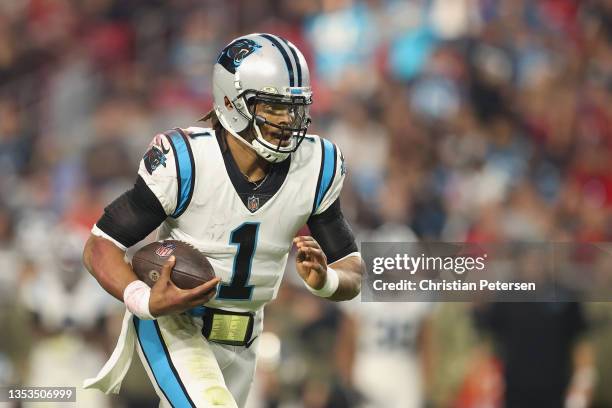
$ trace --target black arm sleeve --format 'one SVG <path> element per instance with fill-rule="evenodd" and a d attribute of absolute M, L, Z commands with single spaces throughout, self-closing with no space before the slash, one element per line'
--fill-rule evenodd
<path fill-rule="evenodd" d="M 147 185 L 143 179 L 139 176 L 133 188 L 123 194 L 106 207 L 102 216 L 96 224 L 100 229 L 126 247 L 130 247 L 146 237 L 151 232 L 157 228 L 167 217 L 165 211 L 157 198 Z"/>
<path fill-rule="evenodd" d="M 322 248 L 327 257 L 329 264 L 351 253 L 358 251 L 352 230 L 342 214 L 338 198 L 334 203 L 321 214 L 311 216 L 307 223 L 312 235 Z"/>

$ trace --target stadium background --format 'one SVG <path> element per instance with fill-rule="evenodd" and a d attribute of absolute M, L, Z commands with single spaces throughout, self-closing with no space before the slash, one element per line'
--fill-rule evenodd
<path fill-rule="evenodd" d="M 349 173 L 342 197 L 343 208 L 359 239 L 424 239 L 454 241 L 609 241 L 612 233 L 612 2 L 605 0 L 368 0 L 171 1 L 151 0 L 4 0 L 0 6 L 0 384 L 75 385 L 97 371 L 114 345 L 122 306 L 100 292 L 79 264 L 83 239 L 108 202 L 134 182 L 138 162 L 153 135 L 168 128 L 192 125 L 211 105 L 211 69 L 219 50 L 232 38 L 250 32 L 272 32 L 295 42 L 309 61 L 314 90 L 312 131 L 337 142 L 347 158 Z M 279 298 L 267 308 L 266 329 L 252 407 L 352 407 L 368 389 L 389 386 L 399 406 L 475 407 L 500 405 L 503 382 L 492 336 L 477 328 L 473 305 L 461 304 L 364 306 L 356 302 L 345 305 L 326 303 L 304 293 L 290 263 Z M 608 304 L 582 304 L 584 322 L 570 340 L 583 346 L 582 365 L 596 365 L 598 376 L 594 406 L 612 407 L 612 307 Z M 154 406 L 152 390 L 140 367 L 134 367 L 119 397 L 79 394 L 79 406 Z M 552 333 L 539 339 L 547 347 L 564 341 L 562 334 Z M 397 316 L 383 324 L 377 317 Z"/>

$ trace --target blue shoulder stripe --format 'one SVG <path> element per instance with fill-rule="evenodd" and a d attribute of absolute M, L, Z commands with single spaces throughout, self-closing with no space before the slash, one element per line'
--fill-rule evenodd
<path fill-rule="evenodd" d="M 331 187 L 336 171 L 336 148 L 334 144 L 325 139 L 321 138 L 322 159 L 319 177 L 316 190 L 315 201 L 313 207 L 313 214 L 321 203 L 325 195 Z"/>
<path fill-rule="evenodd" d="M 177 372 L 162 337 L 157 321 L 153 320 L 142 320 L 134 315 L 133 322 L 135 327 L 138 340 L 150 368 L 159 387 L 173 407 L 195 407 L 195 406 Z"/>
<path fill-rule="evenodd" d="M 175 210 L 171 216 L 175 218 L 179 217 L 187 208 L 191 200 L 195 184 L 195 165 L 192 151 L 187 138 L 180 129 L 175 129 L 165 133 L 172 145 L 173 149 L 177 172 L 178 187 L 177 202 Z"/>

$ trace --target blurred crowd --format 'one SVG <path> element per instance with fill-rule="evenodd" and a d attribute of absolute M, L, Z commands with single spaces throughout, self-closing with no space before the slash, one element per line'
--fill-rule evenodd
<path fill-rule="evenodd" d="M 612 232 L 612 0 L 196 0 L 3 0 L 0 4 L 0 266 L 0 383 L 46 385 L 61 380 L 75 384 L 94 373 L 112 349 L 122 305 L 104 294 L 80 264 L 80 247 L 106 204 L 134 183 L 139 160 L 153 135 L 168 128 L 192 126 L 212 105 L 211 72 L 219 50 L 232 38 L 251 32 L 271 32 L 289 39 L 303 51 L 309 63 L 314 91 L 311 132 L 333 140 L 343 151 L 349 171 L 341 206 L 360 240 L 428 240 L 482 242 L 525 241 L 611 241 Z M 266 331 L 253 400 L 253 407 L 393 406 L 375 398 L 395 398 L 398 407 L 431 406 L 451 407 L 502 406 L 509 379 L 504 376 L 504 351 L 513 350 L 504 334 L 516 327 L 495 325 L 502 313 L 509 325 L 524 321 L 508 310 L 475 310 L 467 304 L 370 306 L 356 302 L 341 306 L 322 302 L 303 292 L 290 263 L 278 300 L 267 308 Z M 604 386 L 612 380 L 612 309 L 605 304 L 587 304 L 559 312 L 541 311 L 542 319 L 572 314 L 572 330 L 550 324 L 533 343 L 535 347 L 561 341 L 556 359 L 567 359 L 567 383 L 589 382 L 584 399 L 602 407 L 612 407 L 612 391 Z M 136 367 L 119 398 L 79 395 L 90 406 L 154 406 L 154 397 L 143 372 Z M 566 401 L 578 408 L 582 400 L 576 395 Z"/>

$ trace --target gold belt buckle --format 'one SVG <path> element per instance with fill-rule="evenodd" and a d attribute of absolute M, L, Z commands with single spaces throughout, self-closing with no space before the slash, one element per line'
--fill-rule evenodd
<path fill-rule="evenodd" d="M 253 325 L 253 314 L 235 313 L 219 310 L 207 309 L 208 316 L 204 316 L 204 326 L 203 331 L 206 338 L 210 341 L 229 345 L 244 346 L 251 336 Z"/>

